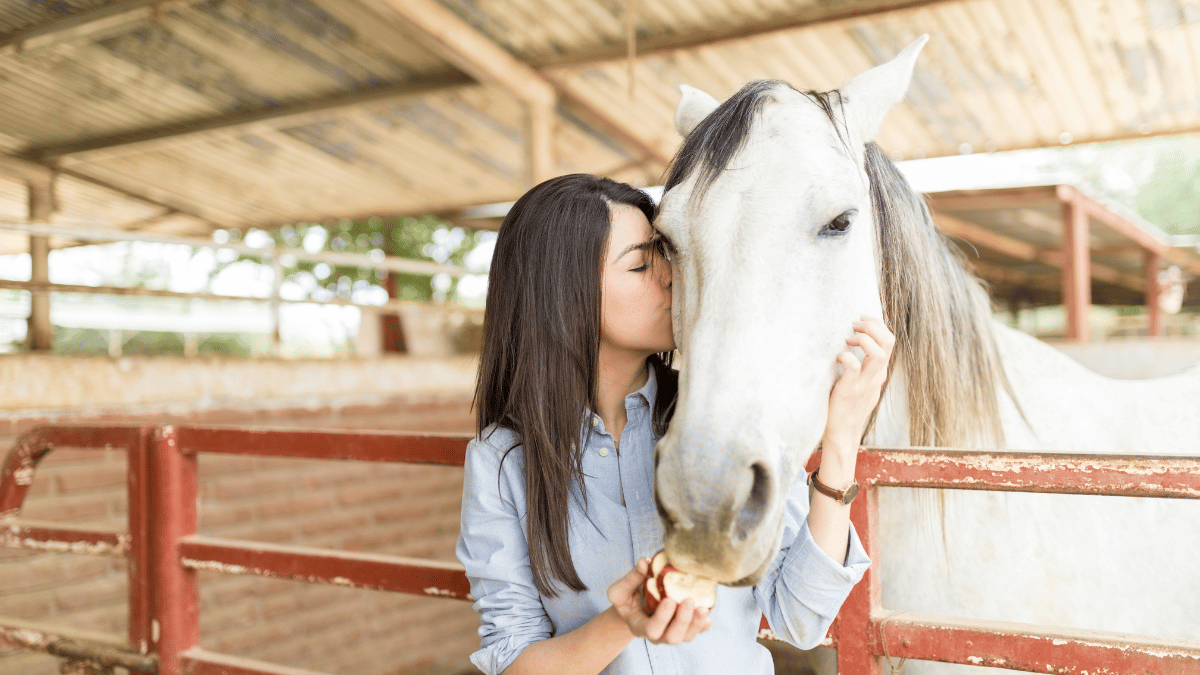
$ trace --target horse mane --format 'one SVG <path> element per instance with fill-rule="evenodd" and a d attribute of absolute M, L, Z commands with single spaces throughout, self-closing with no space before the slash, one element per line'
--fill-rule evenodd
<path fill-rule="evenodd" d="M 865 144 L 865 168 L 870 184 L 871 201 L 877 230 L 881 269 L 880 288 L 886 321 L 896 336 L 896 349 L 888 371 L 902 364 L 907 381 L 910 444 L 915 446 L 1002 447 L 1004 439 L 997 393 L 1001 386 L 1015 404 L 1017 400 L 1003 367 L 995 339 L 990 301 L 979 281 L 965 270 L 962 254 L 935 227 L 926 203 L 873 141 Z"/>
<path fill-rule="evenodd" d="M 790 87 L 788 83 L 778 80 L 761 79 L 749 82 L 696 125 L 688 135 L 672 160 L 663 191 L 669 190 L 698 170 L 694 202 L 698 201 L 717 176 L 727 167 L 728 163 L 742 148 L 762 107 L 771 97 L 773 91 L 780 87 Z"/>
<path fill-rule="evenodd" d="M 898 338 L 889 372 L 902 363 L 907 380 L 910 445 L 998 447 L 1004 443 L 997 393 L 1000 386 L 1016 401 L 996 347 L 988 296 L 977 280 L 965 270 L 961 256 L 935 227 L 925 202 L 873 141 L 865 145 L 865 169 L 869 179 L 881 261 L 880 290 L 886 322 Z M 672 161 L 664 189 L 670 190 L 696 171 L 698 176 L 693 200 L 695 204 L 744 145 L 759 112 L 777 88 L 792 86 L 780 80 L 755 80 L 722 103 L 690 132 Z M 837 112 L 844 100 L 836 90 L 831 92 L 801 91 L 826 113 L 842 143 L 849 143 L 844 117 Z"/>

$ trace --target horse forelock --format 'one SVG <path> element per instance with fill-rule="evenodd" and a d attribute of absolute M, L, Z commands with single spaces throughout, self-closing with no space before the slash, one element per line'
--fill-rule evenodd
<path fill-rule="evenodd" d="M 1017 403 L 1002 365 L 996 343 L 988 296 L 978 281 L 964 269 L 961 256 L 935 227 L 925 202 L 874 142 L 866 144 L 865 169 L 869 179 L 880 254 L 880 289 L 886 320 L 898 339 L 892 365 L 901 364 L 906 374 L 910 444 L 921 446 L 1000 446 L 1004 439 L 998 395 L 1000 387 Z"/>
<path fill-rule="evenodd" d="M 844 115 L 838 114 L 842 99 L 839 91 L 819 92 L 814 90 L 798 91 L 782 80 L 760 79 L 748 83 L 738 92 L 722 103 L 689 133 L 671 163 L 664 189 L 668 191 L 696 173 L 691 202 L 697 204 L 716 178 L 745 145 L 764 105 L 775 98 L 775 94 L 781 91 L 791 91 L 799 93 L 811 100 L 828 117 L 840 142 L 849 150 L 849 136 Z"/>

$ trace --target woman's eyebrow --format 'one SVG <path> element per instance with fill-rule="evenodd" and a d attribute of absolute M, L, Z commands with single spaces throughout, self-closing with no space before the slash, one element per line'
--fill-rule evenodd
<path fill-rule="evenodd" d="M 650 250 L 653 246 L 653 240 L 647 240 L 643 242 L 630 245 L 619 254 L 615 260 L 619 260 L 627 254 L 636 250 Z"/>

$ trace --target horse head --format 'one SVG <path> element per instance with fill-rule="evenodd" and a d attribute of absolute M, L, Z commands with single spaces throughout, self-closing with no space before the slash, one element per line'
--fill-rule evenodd
<path fill-rule="evenodd" d="M 916 57 L 927 38 L 921 37 L 891 61 L 858 75 L 838 92 L 800 92 L 779 81 L 754 81 L 724 103 L 686 86 L 675 121 L 685 141 L 672 167 L 655 225 L 672 248 L 674 331 L 681 358 L 679 397 L 673 421 L 656 449 L 656 497 L 665 528 L 667 556 L 677 567 L 733 585 L 755 584 L 779 550 L 785 498 L 822 436 L 837 357 L 861 314 L 881 315 L 879 256 L 868 177 L 864 169 L 864 144 L 874 137 L 886 113 L 906 92 Z"/>

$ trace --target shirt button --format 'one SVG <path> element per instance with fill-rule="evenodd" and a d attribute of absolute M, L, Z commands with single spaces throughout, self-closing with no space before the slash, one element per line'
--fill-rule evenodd
<path fill-rule="evenodd" d="M 594 416 L 591 422 L 592 426 L 595 427 L 599 425 L 600 419 L 598 416 Z"/>
<path fill-rule="evenodd" d="M 606 457 L 609 453 L 609 452 L 608 448 L 604 447 L 603 447 L 599 449 L 599 455 L 603 457 Z"/>

